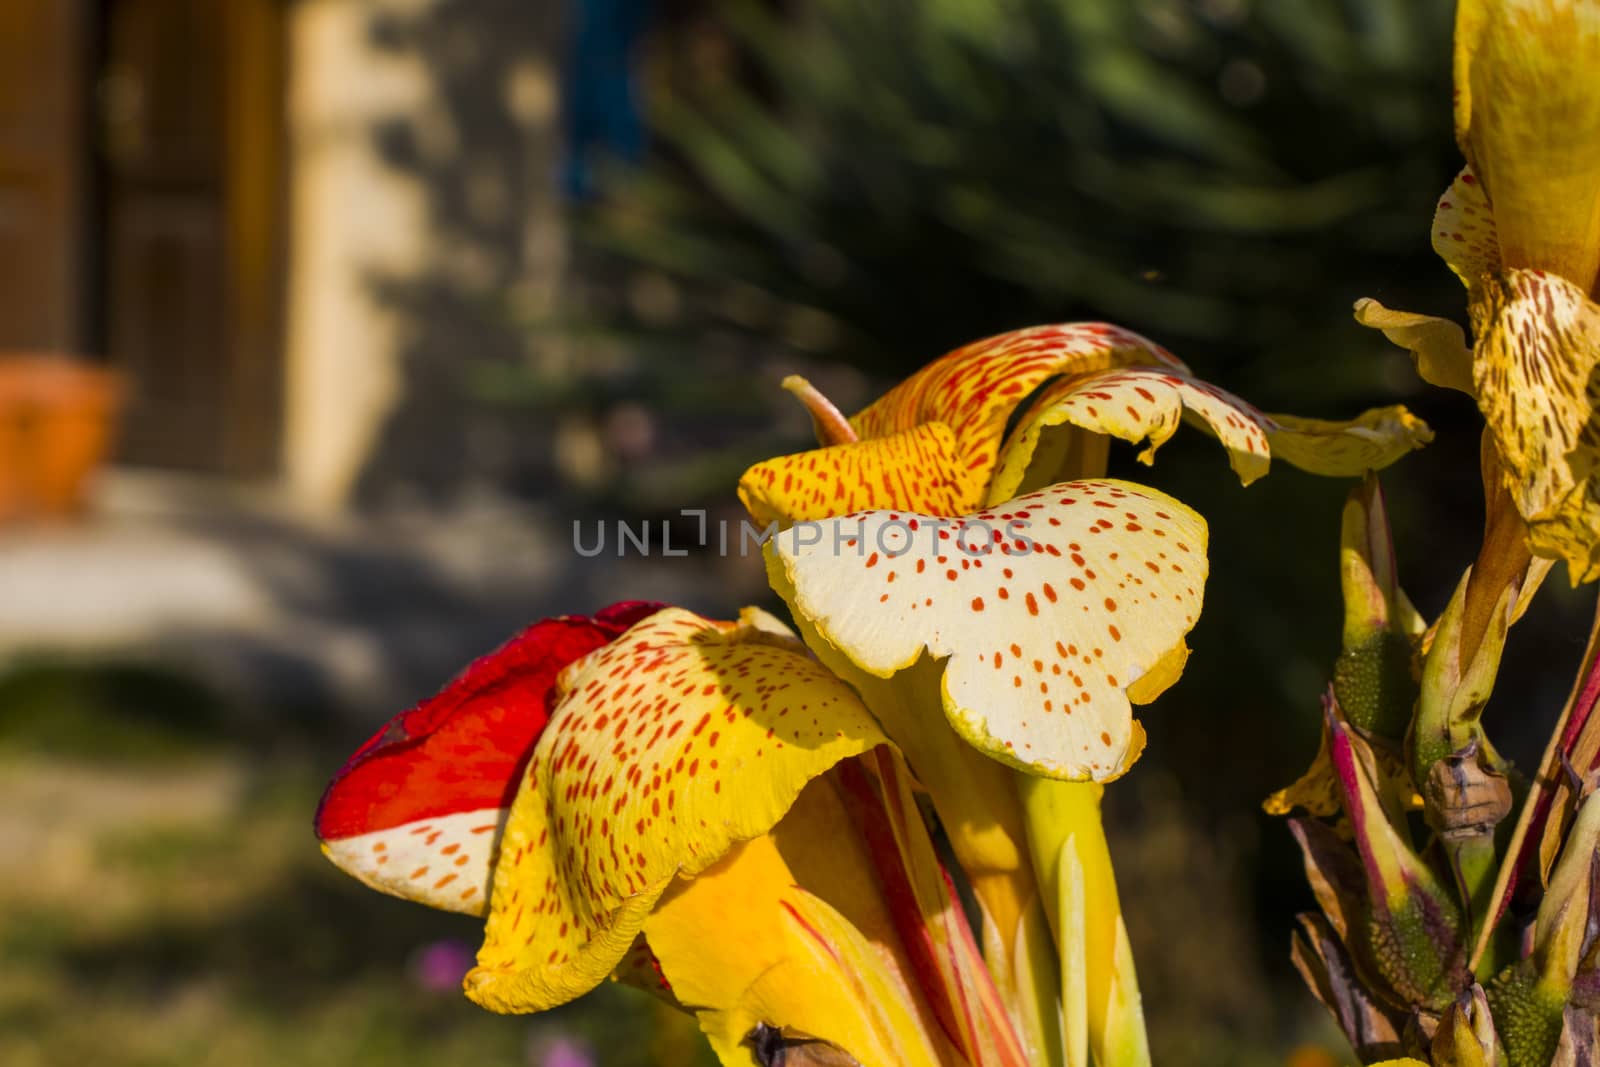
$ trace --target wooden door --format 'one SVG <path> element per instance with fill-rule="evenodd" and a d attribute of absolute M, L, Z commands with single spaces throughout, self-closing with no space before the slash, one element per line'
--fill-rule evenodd
<path fill-rule="evenodd" d="M 106 0 L 101 13 L 104 55 L 98 93 L 104 262 L 103 340 L 113 364 L 126 371 L 131 386 L 123 443 L 124 457 L 135 462 L 248 475 L 269 473 L 276 467 L 281 397 L 279 295 L 282 105 L 282 38 L 274 0 Z"/>
<path fill-rule="evenodd" d="M 0 352 L 21 350 L 72 351 L 84 345 L 81 229 L 86 111 L 84 94 L 89 24 L 84 11 L 86 0 L 0 0 Z"/>

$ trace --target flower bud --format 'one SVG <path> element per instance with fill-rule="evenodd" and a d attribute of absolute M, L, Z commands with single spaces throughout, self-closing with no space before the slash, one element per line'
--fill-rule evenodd
<path fill-rule="evenodd" d="M 1503 1067 L 1506 1059 L 1494 1026 L 1485 992 L 1480 985 L 1475 984 L 1446 1010 L 1434 1034 L 1431 1050 L 1434 1067 Z"/>
<path fill-rule="evenodd" d="M 1362 485 L 1351 492 L 1344 509 L 1341 530 L 1341 582 L 1345 607 L 1342 649 L 1335 666 L 1334 689 L 1347 718 L 1357 727 L 1396 740 L 1404 734 L 1418 691 L 1412 668 L 1412 643 L 1415 614 L 1398 589 L 1393 548 L 1381 489 L 1375 476 L 1370 475 Z"/>
<path fill-rule="evenodd" d="M 1352 950 L 1369 965 L 1400 1005 L 1443 1012 L 1471 982 L 1466 963 L 1465 927 L 1455 900 L 1410 847 L 1402 821 L 1384 804 L 1377 787 L 1371 748 L 1329 711 L 1330 750 L 1366 883 L 1365 911 L 1360 930 L 1351 930 Z"/>

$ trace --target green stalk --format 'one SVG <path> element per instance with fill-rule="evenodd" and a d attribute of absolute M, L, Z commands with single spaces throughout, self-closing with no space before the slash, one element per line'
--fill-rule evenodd
<path fill-rule="evenodd" d="M 1122 917 L 1101 812 L 1102 787 L 1094 783 L 1062 782 L 1018 774 L 1017 779 L 1026 821 L 1028 841 L 1047 905 L 1046 910 L 1059 950 L 1066 1062 L 1072 1067 L 1147 1067 L 1151 1060 L 1131 949 Z"/>

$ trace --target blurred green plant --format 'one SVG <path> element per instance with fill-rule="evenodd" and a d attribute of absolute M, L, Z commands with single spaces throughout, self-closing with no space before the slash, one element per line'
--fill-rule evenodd
<path fill-rule="evenodd" d="M 591 244 L 671 283 L 617 300 L 611 311 L 661 344 L 665 330 L 687 344 L 724 330 L 897 376 L 960 341 L 1033 322 L 1106 317 L 1160 337 L 1187 358 L 1200 349 L 1228 363 L 1232 382 L 1251 363 L 1262 378 L 1295 381 L 1316 364 L 1322 400 L 1370 387 L 1376 362 L 1319 363 L 1318 354 L 1351 348 L 1344 278 L 1410 278 L 1422 255 L 1409 212 L 1430 201 L 1449 164 L 1446 70 L 1431 60 L 1446 48 L 1450 3 L 1353 0 L 1210 1 L 1012 0 L 991 4 L 818 0 L 790 18 L 738 0 L 715 8 L 749 74 L 667 91 L 654 108 L 658 161 L 616 183 L 587 233 Z"/>
<path fill-rule="evenodd" d="M 35 662 L 17 663 L 0 672 L 0 753 L 23 757 L 41 754 L 96 761 L 151 763 L 213 755 L 239 726 L 229 721 L 218 695 L 185 675 L 136 662 Z"/>

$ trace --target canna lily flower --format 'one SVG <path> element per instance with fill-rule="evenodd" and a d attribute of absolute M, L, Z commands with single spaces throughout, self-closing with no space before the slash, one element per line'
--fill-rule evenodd
<path fill-rule="evenodd" d="M 830 522 L 823 540 L 805 544 L 799 536 L 778 536 L 768 556 L 771 583 L 824 642 L 866 673 L 882 678 L 913 669 L 924 656 L 943 663 L 942 704 L 951 726 L 969 744 L 1000 762 L 1053 779 L 1108 781 L 1125 773 L 1144 748 L 1144 732 L 1131 714 L 1130 702 L 1147 703 L 1176 680 L 1187 654 L 1183 637 L 1198 619 L 1206 574 L 1206 526 L 1198 514 L 1165 494 L 1114 480 L 1082 480 L 1060 484 L 957 519 L 880 510 Z"/>
<path fill-rule="evenodd" d="M 863 1065 L 1022 1065 L 1024 1060 L 911 797 L 910 779 L 892 748 L 850 690 L 820 667 L 778 622 L 752 609 L 737 623 L 715 623 L 679 609 L 626 603 L 589 618 L 547 619 L 477 664 L 439 696 L 402 715 L 362 749 L 328 788 L 317 827 L 333 862 L 377 888 L 453 910 L 483 913 L 483 893 L 463 896 L 456 886 L 488 886 L 487 935 L 465 987 L 472 1000 L 498 1011 L 539 1011 L 568 1002 L 610 976 L 644 987 L 695 1014 L 723 1063 L 755 1066 L 768 1047 L 825 1049 Z"/>
<path fill-rule="evenodd" d="M 1086 1041 L 1102 1062 L 1142 1062 L 1149 1057 L 1099 814 L 1098 784 L 1124 774 L 1144 746 L 1129 704 L 1148 702 L 1176 680 L 1188 653 L 1183 638 L 1198 616 L 1205 575 L 1205 523 L 1191 509 L 1156 491 L 1102 478 L 1110 437 L 1150 442 L 1140 457 L 1146 464 L 1186 416 L 1220 439 L 1246 484 L 1265 473 L 1273 453 L 1303 468 L 1348 477 L 1385 465 L 1431 438 L 1426 427 L 1400 408 L 1380 409 L 1345 424 L 1268 415 L 1196 378 L 1168 351 L 1129 331 L 1100 323 L 1020 330 L 966 346 L 942 357 L 848 420 L 803 380 L 785 382 L 810 408 L 823 448 L 758 464 L 741 479 L 740 496 L 756 520 L 783 524 L 830 519 L 818 541 L 802 544 L 799 531 L 768 544 L 768 574 L 818 658 L 857 690 L 926 784 L 982 906 L 997 982 L 1021 999 L 1037 947 L 1040 896 L 1068 973 L 1062 975 L 1066 1061 L 1084 1063 Z M 928 725 L 933 708 L 942 708 L 950 729 Z"/>
<path fill-rule="evenodd" d="M 1445 319 L 1391 310 L 1370 299 L 1356 304 L 1356 318 L 1412 352 L 1423 380 L 1474 395 L 1485 420 L 1495 459 L 1486 473 L 1486 491 L 1507 493 L 1534 556 L 1566 562 L 1573 585 L 1600 578 L 1600 431 L 1592 415 L 1600 401 L 1600 309 L 1594 302 L 1600 277 L 1600 95 L 1590 72 L 1600 69 L 1600 13 L 1592 4 L 1542 0 L 1462 0 L 1457 9 L 1455 132 L 1467 164 L 1439 202 L 1432 229 L 1432 246 L 1465 284 L 1475 343 L 1469 348 L 1461 327 Z"/>

